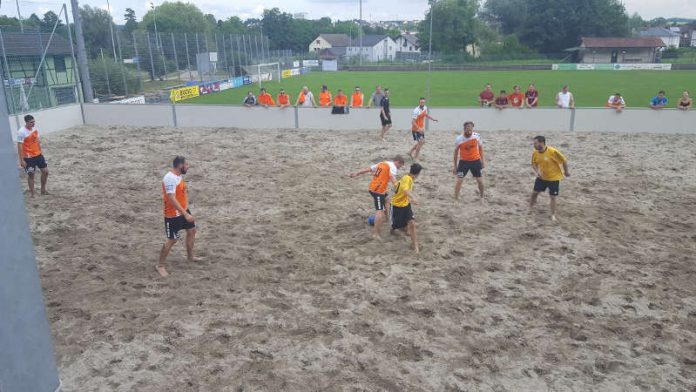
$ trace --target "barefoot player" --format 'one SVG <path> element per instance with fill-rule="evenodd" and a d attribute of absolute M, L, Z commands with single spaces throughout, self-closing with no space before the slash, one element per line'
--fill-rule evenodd
<path fill-rule="evenodd" d="M 409 156 L 413 159 L 418 159 L 421 150 L 425 142 L 425 119 L 427 118 L 433 121 L 439 121 L 429 116 L 427 106 L 425 106 L 426 102 L 425 98 L 421 97 L 419 101 L 419 105 L 414 109 L 412 119 L 412 135 L 415 143 L 409 152 Z"/>
<path fill-rule="evenodd" d="M 186 248 L 188 261 L 199 261 L 194 256 L 193 252 L 196 229 L 193 217 L 188 209 L 188 204 L 187 189 L 183 177 L 187 172 L 189 166 L 187 160 L 182 156 L 176 156 L 173 161 L 173 168 L 164 176 L 162 186 L 164 201 L 165 231 L 167 239 L 161 250 L 160 255 L 159 262 L 156 268 L 157 272 L 163 277 L 169 276 L 166 267 L 166 259 L 172 247 L 180 238 L 180 230 L 186 230 Z"/>
<path fill-rule="evenodd" d="M 478 133 L 474 132 L 474 122 L 468 121 L 464 123 L 463 134 L 457 137 L 455 141 L 455 147 L 453 157 L 453 173 L 457 176 L 455 187 L 454 197 L 458 200 L 464 177 L 471 171 L 472 175 L 475 179 L 478 185 L 480 199 L 483 200 L 484 190 L 484 186 L 482 178 L 482 171 L 485 167 L 484 150 L 481 137 Z"/>
<path fill-rule="evenodd" d="M 380 118 L 382 126 L 380 136 L 381 141 L 386 141 L 385 136 L 388 131 L 392 126 L 391 114 L 390 109 L 390 102 L 389 98 L 390 94 L 388 88 L 384 90 L 384 95 L 380 103 Z"/>
<path fill-rule="evenodd" d="M 532 167 L 536 174 L 534 189 L 530 202 L 530 210 L 535 206 L 539 194 L 547 189 L 549 189 L 551 214 L 551 219 L 556 221 L 556 197 L 558 196 L 560 188 L 560 181 L 565 177 L 570 177 L 567 163 L 567 159 L 556 149 L 546 145 L 546 140 L 544 136 L 536 136 L 534 139 L 534 150 L 532 158 Z"/>
<path fill-rule="evenodd" d="M 34 190 L 34 179 L 37 169 L 41 172 L 40 182 L 41 186 L 40 191 L 41 195 L 48 195 L 46 187 L 48 174 L 47 164 L 41 149 L 39 137 L 39 132 L 35 125 L 35 118 L 31 115 L 24 115 L 25 125 L 17 131 L 17 148 L 19 161 L 19 165 L 24 169 L 28 177 L 28 184 L 30 195 L 33 199 L 35 193 Z"/>
<path fill-rule="evenodd" d="M 349 174 L 352 179 L 367 173 L 372 173 L 373 179 L 369 186 L 369 192 L 373 199 L 376 212 L 373 231 L 373 237 L 381 241 L 381 227 L 386 218 L 385 211 L 388 195 L 387 191 L 390 181 L 395 188 L 398 183 L 396 177 L 398 169 L 404 166 L 404 158 L 397 156 L 391 161 L 384 161 L 363 170 Z"/>
<path fill-rule="evenodd" d="M 416 231 L 416 225 L 412 209 L 410 204 L 417 205 L 418 204 L 413 195 L 413 185 L 423 168 L 420 164 L 416 163 L 411 165 L 409 174 L 404 175 L 399 181 L 396 188 L 395 193 L 391 201 L 391 206 L 390 217 L 392 230 L 399 230 L 404 231 L 411 238 L 412 248 L 415 253 L 419 253 Z"/>

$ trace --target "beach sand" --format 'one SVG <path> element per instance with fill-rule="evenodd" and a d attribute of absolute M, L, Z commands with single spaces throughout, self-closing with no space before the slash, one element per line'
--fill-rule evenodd
<path fill-rule="evenodd" d="M 405 155 L 411 145 L 410 132 L 391 130 L 386 144 L 376 141 L 378 131 L 338 131 L 132 128 L 123 127 L 81 127 L 43 137 L 43 148 L 50 167 L 49 196 L 26 200 L 64 391 L 691 391 L 696 385 L 696 136 L 549 132 L 547 141 L 568 156 L 572 177 L 562 182 L 557 223 L 549 221 L 547 195 L 540 196 L 537 211 L 528 215 L 527 202 L 534 181 L 530 167 L 532 132 L 481 132 L 488 156 L 486 205 L 478 205 L 473 179 L 465 180 L 462 202 L 454 202 L 451 165 L 455 132 L 430 132 L 423 153 L 424 172 L 414 186 L 420 204 L 415 209 L 422 254 L 411 254 L 406 237 L 386 236 L 384 244 L 371 240 L 367 219 L 374 207 L 366 189 L 370 178 L 349 179 L 346 174 L 399 153 Z M 153 269 L 164 238 L 161 181 L 176 154 L 186 155 L 191 165 L 187 179 L 191 210 L 198 224 L 197 252 L 205 261 L 187 264 L 183 246 L 177 243 L 169 260 L 170 278 L 160 278 Z"/>

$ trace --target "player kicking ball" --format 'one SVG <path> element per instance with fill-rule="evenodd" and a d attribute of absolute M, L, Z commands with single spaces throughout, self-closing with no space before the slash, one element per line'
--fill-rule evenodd
<path fill-rule="evenodd" d="M 418 204 L 413 195 L 413 185 L 423 168 L 420 164 L 415 163 L 411 165 L 409 174 L 404 175 L 399 181 L 396 187 L 395 193 L 391 201 L 390 212 L 392 231 L 394 233 L 398 230 L 409 236 L 412 242 L 411 246 L 415 253 L 419 253 L 416 230 L 416 224 L 411 205 L 417 205 Z"/>

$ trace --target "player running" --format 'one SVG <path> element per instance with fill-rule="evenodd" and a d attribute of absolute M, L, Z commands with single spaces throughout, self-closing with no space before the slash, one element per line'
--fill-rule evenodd
<path fill-rule="evenodd" d="M 160 255 L 159 262 L 155 269 L 163 278 L 169 275 L 166 269 L 166 259 L 172 247 L 180 238 L 180 230 L 186 230 L 186 242 L 187 260 L 192 262 L 200 260 L 194 257 L 193 251 L 196 232 L 196 228 L 194 218 L 189 211 L 188 206 L 187 188 L 183 178 L 189 167 L 189 165 L 184 156 L 176 156 L 173 161 L 173 167 L 163 178 L 162 186 L 164 202 L 165 227 L 165 231 L 167 239 L 161 250 Z"/>
<path fill-rule="evenodd" d="M 427 118 L 435 122 L 439 121 L 429 115 L 427 106 L 425 106 L 426 102 L 425 98 L 421 97 L 419 101 L 419 105 L 414 109 L 412 119 L 412 135 L 415 142 L 408 154 L 414 160 L 418 159 L 421 150 L 425 142 L 425 119 Z"/>
<path fill-rule="evenodd" d="M 40 182 L 41 186 L 40 191 L 41 195 L 47 195 L 49 194 L 46 188 L 48 173 L 47 164 L 41 149 L 39 137 L 39 132 L 35 125 L 36 123 L 33 115 L 24 115 L 25 125 L 17 131 L 17 148 L 20 167 L 24 169 L 28 179 L 29 194 L 33 198 L 35 194 L 34 189 L 34 179 L 37 168 L 41 173 Z"/>
<path fill-rule="evenodd" d="M 463 134 L 458 136 L 455 141 L 455 147 L 453 157 L 453 173 L 457 176 L 455 187 L 454 198 L 458 200 L 463 181 L 468 172 L 471 171 L 472 175 L 475 179 L 478 185 L 480 199 L 483 201 L 484 193 L 484 184 L 482 178 L 482 171 L 485 167 L 484 150 L 482 140 L 479 134 L 474 131 L 474 122 L 468 121 L 464 123 Z"/>
<path fill-rule="evenodd" d="M 560 181 L 565 177 L 570 177 L 567 163 L 567 159 L 556 149 L 546 145 L 546 140 L 544 136 L 536 136 L 534 139 L 534 151 L 532 157 L 532 167 L 537 176 L 534 186 L 534 191 L 531 197 L 530 204 L 530 211 L 535 206 L 539 194 L 548 188 L 550 197 L 551 219 L 555 222 L 556 201 L 560 188 Z M 563 169 L 561 172 L 561 165 Z"/>
<path fill-rule="evenodd" d="M 418 204 L 413 194 L 413 185 L 423 168 L 420 164 L 415 163 L 411 165 L 409 174 L 404 175 L 399 181 L 396 187 L 395 194 L 391 201 L 391 206 L 390 215 L 392 231 L 399 230 L 403 231 L 411 238 L 412 248 L 415 253 L 419 253 L 416 231 L 416 224 L 411 204 L 416 205 Z"/>
<path fill-rule="evenodd" d="M 382 240 L 381 233 L 381 227 L 386 218 L 385 211 L 388 195 L 387 191 L 390 181 L 395 188 L 398 183 L 396 177 L 398 169 L 404 166 L 404 159 L 400 156 L 395 156 L 392 161 L 384 161 L 363 170 L 349 174 L 352 179 L 367 173 L 372 173 L 373 178 L 369 186 L 369 192 L 373 199 L 376 212 L 375 216 L 373 232 L 373 237 L 378 240 Z"/>

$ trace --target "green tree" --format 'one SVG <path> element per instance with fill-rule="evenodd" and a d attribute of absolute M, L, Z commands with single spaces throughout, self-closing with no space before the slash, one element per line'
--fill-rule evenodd
<path fill-rule="evenodd" d="M 478 42 L 478 34 L 481 28 L 481 24 L 477 18 L 477 14 L 479 10 L 479 4 L 478 0 L 442 0 L 434 4 L 432 15 L 430 9 L 426 14 L 425 20 L 420 23 L 418 27 L 418 31 L 419 41 L 423 43 L 423 47 L 427 52 L 427 48 L 430 36 L 430 20 L 433 16 L 433 30 L 432 45 L 433 51 L 448 53 L 463 53 L 468 45 L 473 44 Z"/>
<path fill-rule="evenodd" d="M 136 15 L 134 10 L 130 8 L 126 8 L 124 16 L 125 23 L 123 29 L 129 36 L 134 30 L 136 30 L 138 26 L 138 22 L 136 20 Z"/>
<path fill-rule="evenodd" d="M 503 34 L 513 34 L 519 31 L 526 19 L 527 15 L 527 2 L 524 0 L 487 0 L 481 13 L 481 18 L 489 24 L 497 29 Z"/>
<path fill-rule="evenodd" d="M 225 20 L 217 20 L 217 31 L 224 34 L 230 34 L 237 35 L 246 34 L 247 30 L 245 24 L 240 18 L 236 16 L 232 16 Z"/>
<path fill-rule="evenodd" d="M 105 52 L 111 52 L 112 41 L 111 40 L 109 25 L 112 22 L 110 16 L 106 10 L 86 5 L 80 7 L 80 14 L 82 20 L 85 44 L 87 52 L 89 58 L 96 58 L 100 53 L 100 49 L 104 49 Z"/>
<path fill-rule="evenodd" d="M 19 30 L 19 20 L 15 17 L 9 17 L 5 15 L 0 15 L 0 26 L 1 26 L 5 29 L 7 29 L 7 27 L 12 27 L 11 31 L 14 31 L 15 29 Z"/>
<path fill-rule="evenodd" d="M 140 81 L 136 71 L 125 66 L 114 62 L 112 58 L 105 57 L 103 61 L 99 59 L 90 60 L 88 65 L 92 86 L 98 95 L 108 95 L 109 87 L 113 95 L 125 95 L 125 90 L 123 82 L 125 77 L 129 94 L 140 92 Z"/>
<path fill-rule="evenodd" d="M 155 17 L 158 32 L 199 33 L 212 32 L 215 28 L 215 24 L 210 21 L 196 5 L 190 3 L 176 2 L 164 2 L 153 10 L 149 10 L 143 17 L 139 25 L 140 28 L 151 32 L 155 32 Z"/>
<path fill-rule="evenodd" d="M 57 29 L 64 25 L 57 15 L 52 11 L 47 11 L 44 15 L 41 21 L 40 30 L 43 32 L 48 32 L 48 33 L 52 32 L 55 24 L 57 23 L 58 26 Z"/>

